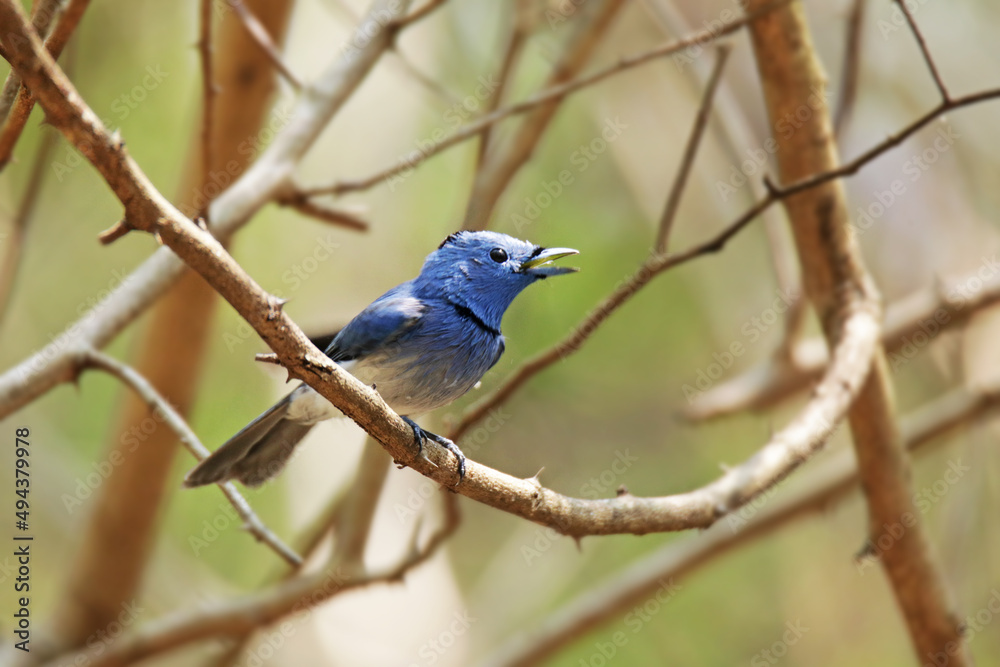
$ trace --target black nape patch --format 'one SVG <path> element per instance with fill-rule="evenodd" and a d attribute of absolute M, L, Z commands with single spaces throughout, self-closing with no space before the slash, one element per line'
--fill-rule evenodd
<path fill-rule="evenodd" d="M 460 231 L 448 235 L 441 243 L 438 247 L 438 250 L 442 248 L 446 245 L 454 241 L 466 232 Z"/>
<path fill-rule="evenodd" d="M 497 329 L 485 323 L 483 319 L 472 310 L 466 306 L 451 301 L 448 302 L 460 317 L 471 322 L 484 331 L 495 337 L 501 336 L 501 332 Z"/>

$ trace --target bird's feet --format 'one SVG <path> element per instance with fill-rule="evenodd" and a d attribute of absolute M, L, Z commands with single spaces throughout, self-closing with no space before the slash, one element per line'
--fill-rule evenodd
<path fill-rule="evenodd" d="M 418 448 L 418 454 L 422 454 L 423 444 L 426 440 L 431 440 L 442 446 L 454 454 L 458 461 L 457 469 L 459 476 L 459 485 L 464 478 L 465 472 L 465 456 L 457 445 L 452 441 L 444 437 L 423 429 L 411 419 L 403 415 L 402 418 L 412 429 L 414 434 L 414 440 Z"/>

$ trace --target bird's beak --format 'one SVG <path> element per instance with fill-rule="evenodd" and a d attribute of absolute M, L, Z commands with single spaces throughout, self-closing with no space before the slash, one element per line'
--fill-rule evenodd
<path fill-rule="evenodd" d="M 567 256 L 579 254 L 578 250 L 567 248 L 550 248 L 546 249 L 542 249 L 540 253 L 521 263 L 520 272 L 542 278 L 557 275 L 575 272 L 580 269 L 570 267 L 559 267 L 547 265 L 548 263 L 560 258 Z"/>

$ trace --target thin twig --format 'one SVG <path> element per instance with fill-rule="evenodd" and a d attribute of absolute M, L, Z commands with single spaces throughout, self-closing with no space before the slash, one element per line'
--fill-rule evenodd
<path fill-rule="evenodd" d="M 4 240 L 3 262 L 0 266 L 0 323 L 5 322 L 8 309 L 21 264 L 23 246 L 29 223 L 34 213 L 39 197 L 52 153 L 58 140 L 58 134 L 45 129 L 42 134 L 19 206 L 11 221 L 9 237 Z"/>
<path fill-rule="evenodd" d="M 928 69 L 930 72 L 938 91 L 941 96 L 943 104 L 947 104 L 950 100 L 950 96 L 926 44 L 925 40 L 904 0 L 894 0 L 905 17 L 908 24 L 917 42 Z"/>
<path fill-rule="evenodd" d="M 901 354 L 904 346 L 923 351 L 929 342 L 945 331 L 965 325 L 976 313 L 1000 303 L 1000 275 L 982 282 L 975 271 L 938 285 L 915 292 L 890 304 L 887 308 L 883 327 L 882 344 L 889 356 L 890 367 L 896 369 L 900 364 L 909 363 L 915 353 Z M 828 359 L 825 342 L 818 338 L 799 341 L 789 354 L 774 355 L 757 363 L 739 375 L 717 385 L 695 397 L 683 412 L 686 418 L 697 421 L 719 418 L 746 410 L 765 410 L 806 390 L 824 373 Z M 978 289 L 970 290 L 969 285 L 979 285 Z"/>
<path fill-rule="evenodd" d="M 61 8 L 62 0 L 36 0 L 32 4 L 31 24 L 35 32 L 44 38 L 48 35 L 53 20 L 58 14 Z M 0 124 L 6 121 L 21 87 L 21 80 L 15 71 L 11 70 L 8 75 L 0 92 Z"/>
<path fill-rule="evenodd" d="M 20 137 L 36 101 L 29 91 L 22 86 L 0 131 L 0 172 L 9 163 L 15 146 Z M 80 21 L 84 12 L 89 4 L 90 0 L 69 0 L 51 33 L 45 41 L 45 46 L 54 60 L 58 59 Z"/>
<path fill-rule="evenodd" d="M 280 206 L 292 208 L 302 214 L 326 223 L 341 226 L 360 231 L 368 231 L 369 223 L 352 211 L 319 205 L 307 196 L 297 193 L 292 193 L 288 195 L 279 197 L 276 201 Z"/>
<path fill-rule="evenodd" d="M 501 60 L 500 70 L 497 76 L 498 85 L 486 101 L 484 107 L 484 114 L 495 112 L 503 98 L 505 90 L 509 87 L 519 58 L 528 36 L 528 17 L 533 9 L 525 0 L 518 0 L 513 5 L 513 11 L 512 23 Z M 477 169 L 482 169 L 491 142 L 492 132 L 495 125 L 490 124 L 483 129 L 480 136 L 477 159 Z"/>
<path fill-rule="evenodd" d="M 835 136 L 842 138 L 853 111 L 857 96 L 861 59 L 861 52 L 863 43 L 864 13 L 866 0 L 853 0 L 851 10 L 848 18 L 843 62 L 841 70 L 841 82 L 838 102 L 834 118 Z"/>
<path fill-rule="evenodd" d="M 444 4 L 448 0 L 429 0 L 421 6 L 407 15 L 396 20 L 394 23 L 396 29 L 411 25 L 423 19 Z"/>
<path fill-rule="evenodd" d="M 610 77 L 638 66 L 697 45 L 702 45 L 738 31 L 755 18 L 785 4 L 791 0 L 777 0 L 763 12 L 757 11 L 727 25 L 717 32 L 702 30 L 682 40 L 673 40 L 651 50 L 623 58 L 616 64 L 580 78 L 547 88 L 518 103 L 496 110 L 459 129 L 452 135 L 438 142 L 425 147 L 395 164 L 365 178 L 335 183 L 331 185 L 307 189 L 308 195 L 325 194 L 340 195 L 349 192 L 367 189 L 414 167 L 418 164 L 448 148 L 478 135 L 488 126 L 512 116 L 527 113 L 542 105 L 600 82 Z"/>
<path fill-rule="evenodd" d="M 296 91 L 302 91 L 303 85 L 301 81 L 286 64 L 280 50 L 276 45 L 267 30 L 242 0 L 227 0 L 230 6 L 234 11 L 249 35 L 258 45 L 277 70 Z"/>
<path fill-rule="evenodd" d="M 144 658 L 176 649 L 201 640 L 218 637 L 243 637 L 294 612 L 311 610 L 334 596 L 374 584 L 399 582 L 412 569 L 427 561 L 454 532 L 459 524 L 459 516 L 454 494 L 441 493 L 444 506 L 443 521 L 421 548 L 411 548 L 393 567 L 370 573 L 350 568 L 335 559 L 320 571 L 293 578 L 265 590 L 227 601 L 213 608 L 192 611 L 187 610 L 148 624 L 132 635 L 118 639 L 110 647 L 102 646 L 80 653 L 62 656 L 45 665 L 51 667 L 71 663 L 84 656 L 92 667 L 108 667 L 134 663 Z"/>
<path fill-rule="evenodd" d="M 163 417 L 164 421 L 177 435 L 180 441 L 199 462 L 209 456 L 211 452 L 202 444 L 183 418 L 170 404 L 143 376 L 127 365 L 99 351 L 91 349 L 83 352 L 80 357 L 80 367 L 99 369 L 117 378 L 131 389 L 155 411 Z M 297 568 L 302 562 L 302 558 L 287 546 L 256 516 L 249 504 L 231 482 L 218 485 L 244 522 L 246 530 L 259 541 L 264 543 L 288 563 Z"/>
<path fill-rule="evenodd" d="M 859 169 L 883 153 L 896 146 L 939 116 L 953 109 L 1000 97 L 1000 88 L 952 99 L 943 103 L 901 130 L 840 167 L 801 180 L 781 188 L 765 179 L 769 194 L 753 206 L 713 237 L 678 254 L 654 255 L 647 259 L 631 277 L 611 294 L 561 342 L 524 363 L 491 395 L 476 403 L 467 410 L 449 436 L 456 440 L 476 423 L 487 416 L 532 377 L 557 362 L 577 351 L 580 347 L 610 315 L 653 278 L 665 271 L 702 255 L 717 252 L 734 236 L 762 212 L 778 201 L 833 180 L 856 173 Z"/>
<path fill-rule="evenodd" d="M 202 119 L 200 144 L 202 177 L 206 183 L 212 171 L 213 159 L 214 104 L 216 95 L 216 88 L 214 83 L 212 29 L 213 0 L 200 0 L 199 37 L 198 45 L 200 58 L 202 85 Z M 198 217 L 208 221 L 208 212 L 211 199 L 208 192 L 203 193 L 203 204 L 198 212 Z"/>
<path fill-rule="evenodd" d="M 655 246 L 657 252 L 661 254 L 666 252 L 671 230 L 688 177 L 693 165 L 712 107 L 714 96 L 732 48 L 727 44 L 720 44 L 716 50 L 716 59 L 698 109 L 694 123 L 691 129 L 677 174 L 674 180 L 659 223 Z"/>
<path fill-rule="evenodd" d="M 0 0 L 0 18 L 23 36 L 10 51 L 12 63 L 35 93 L 56 127 L 73 140 L 92 147 L 88 155 L 125 206 L 131 225 L 155 236 L 198 273 L 248 322 L 280 359 L 291 375 L 306 382 L 378 441 L 398 461 L 472 499 L 575 536 L 680 530 L 708 526 L 782 479 L 822 447 L 854 399 L 865 378 L 877 344 L 880 316 L 877 302 L 866 291 L 845 291 L 837 345 L 828 373 L 803 411 L 751 458 L 700 489 L 675 496 L 640 498 L 625 494 L 608 500 L 584 500 L 568 497 L 542 487 L 536 479 L 518 479 L 467 460 L 465 478 L 459 485 L 452 453 L 431 442 L 418 452 L 410 426 L 388 407 L 376 391 L 354 377 L 320 352 L 282 309 L 283 302 L 262 289 L 229 254 L 215 235 L 189 221 L 155 190 L 115 138 L 110 135 L 63 77 L 37 40 L 31 40 L 15 0 Z M 676 262 L 676 257 L 656 258 L 665 263 Z M 739 229 L 724 231 L 722 241 Z M 650 280 L 640 276 L 639 285 Z"/>
<path fill-rule="evenodd" d="M 287 115 L 292 119 L 250 167 L 228 188 L 214 199 L 212 206 L 212 233 L 219 239 L 226 240 L 278 194 L 288 189 L 298 164 L 336 113 L 350 97 L 389 47 L 388 34 L 378 33 L 351 54 L 355 57 L 346 60 L 338 53 L 318 78 L 309 95 L 301 95 Z M 84 313 L 51 343 L 0 375 L 0 418 L 17 410 L 61 383 L 72 381 L 75 375 L 74 357 L 76 345 L 103 348 L 151 305 L 185 273 L 186 266 L 168 248 L 161 248 L 133 272 L 100 303 Z M 375 21 L 378 16 L 392 16 L 407 9 L 408 0 L 375 0 L 363 21 Z M 61 85 L 73 90 L 68 80 L 59 76 Z M 78 145 L 86 147 L 93 135 Z M 87 114 L 88 121 L 96 120 L 97 115 Z M 56 31 L 65 24 L 65 14 Z M 71 8 L 82 0 L 71 0 Z"/>
<path fill-rule="evenodd" d="M 537 107 L 524 117 L 512 135 L 506 138 L 502 145 L 489 153 L 475 173 L 461 229 L 480 230 L 487 226 L 497 203 L 515 175 L 530 158 L 565 98 L 557 97 Z M 546 89 L 571 80 L 581 71 L 623 6 L 625 0 L 602 0 L 597 7 L 588 7 L 574 27 L 574 31 L 551 70 L 546 82 Z"/>

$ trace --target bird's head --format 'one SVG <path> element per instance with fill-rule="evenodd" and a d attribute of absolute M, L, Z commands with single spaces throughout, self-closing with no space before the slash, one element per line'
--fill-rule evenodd
<path fill-rule="evenodd" d="M 578 254 L 577 250 L 566 248 L 546 248 L 499 233 L 490 231 L 461 231 L 448 236 L 435 251 L 428 256 L 417 280 L 419 290 L 433 290 L 436 294 L 469 308 L 490 325 L 498 328 L 504 311 L 524 288 L 537 281 L 548 277 L 577 271 L 577 269 L 550 265 L 552 261 L 570 255 Z"/>

